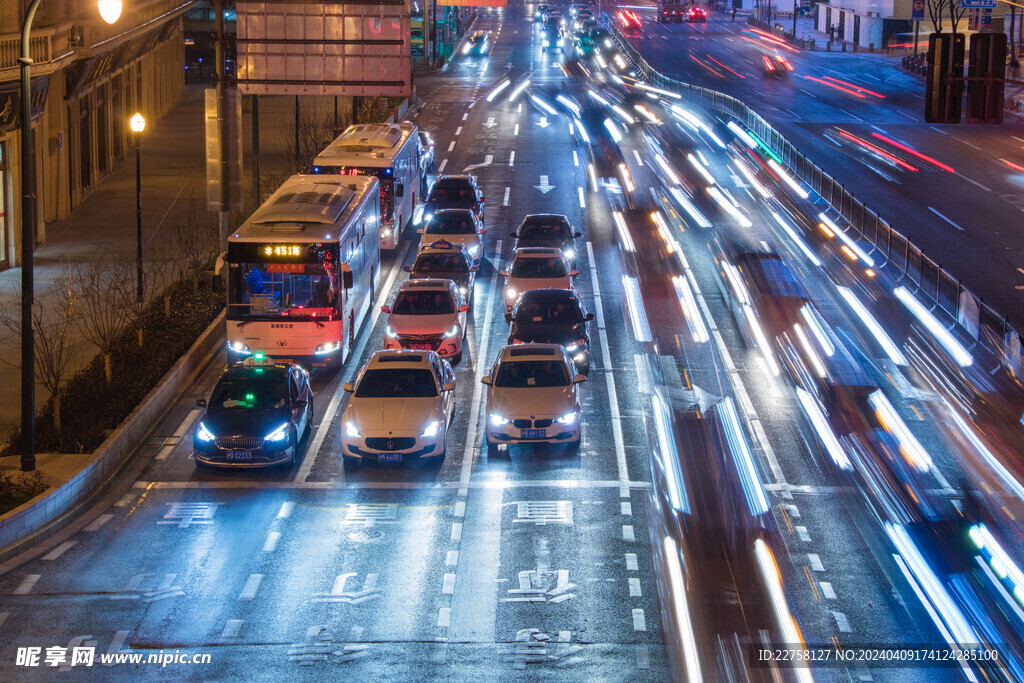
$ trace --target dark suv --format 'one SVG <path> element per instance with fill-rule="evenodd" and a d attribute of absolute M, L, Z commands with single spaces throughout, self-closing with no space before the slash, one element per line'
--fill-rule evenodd
<path fill-rule="evenodd" d="M 574 269 L 577 261 L 577 253 L 574 238 L 581 237 L 581 233 L 575 231 L 566 216 L 555 214 L 532 214 L 526 216 L 520 224 L 516 231 L 511 232 L 511 236 L 516 239 L 512 251 L 524 247 L 551 247 L 560 249 Z"/>
<path fill-rule="evenodd" d="M 593 314 L 586 313 L 578 295 L 573 289 L 536 289 L 523 292 L 512 311 L 505 316 L 510 325 L 508 344 L 538 343 L 556 343 L 565 347 L 568 356 L 573 359 L 578 372 L 585 375 L 590 371 L 590 340 L 587 330 L 587 322 L 593 320 Z"/>
<path fill-rule="evenodd" d="M 479 219 L 483 222 L 485 198 L 478 187 L 477 180 L 473 175 L 442 175 L 437 177 L 427 197 L 422 216 L 422 221 L 428 221 L 435 211 L 439 209 L 456 208 L 467 208 L 473 210 Z"/>
<path fill-rule="evenodd" d="M 439 240 L 420 249 L 412 266 L 404 267 L 404 271 L 412 274 L 416 278 L 431 278 L 448 279 L 454 281 L 465 300 L 472 306 L 475 276 L 478 270 L 473 258 L 462 244 L 457 244 L 444 240 Z"/>

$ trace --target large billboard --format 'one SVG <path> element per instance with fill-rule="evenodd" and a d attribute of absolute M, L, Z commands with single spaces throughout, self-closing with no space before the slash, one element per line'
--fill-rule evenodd
<path fill-rule="evenodd" d="M 239 89 L 246 94 L 407 96 L 410 91 L 410 18 L 407 0 L 346 0 L 328 3 L 297 0 L 273 0 L 254 2 L 239 0 L 237 4 L 237 72 Z"/>

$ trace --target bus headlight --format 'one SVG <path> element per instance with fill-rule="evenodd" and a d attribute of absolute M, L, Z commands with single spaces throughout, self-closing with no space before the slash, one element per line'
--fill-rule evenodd
<path fill-rule="evenodd" d="M 332 353 L 340 350 L 342 345 L 341 341 L 334 341 L 321 344 L 317 346 L 314 352 L 315 355 L 323 355 Z"/>
<path fill-rule="evenodd" d="M 247 355 L 252 353 L 249 346 L 241 342 L 228 341 L 227 344 L 228 350 L 232 352 Z"/>

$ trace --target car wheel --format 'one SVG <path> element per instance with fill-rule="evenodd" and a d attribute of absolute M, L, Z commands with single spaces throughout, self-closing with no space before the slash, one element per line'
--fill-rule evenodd
<path fill-rule="evenodd" d="M 452 356 L 451 360 L 452 364 L 457 364 L 461 362 L 463 354 L 461 350 L 456 355 Z"/>
<path fill-rule="evenodd" d="M 490 441 L 485 430 L 484 440 L 484 444 L 486 448 L 486 453 L 489 458 L 493 458 L 498 456 L 499 452 L 498 444 Z"/>
<path fill-rule="evenodd" d="M 575 441 L 570 443 L 565 446 L 565 453 L 568 455 L 575 455 L 579 454 L 581 442 L 579 438 Z"/>
<path fill-rule="evenodd" d="M 346 469 L 358 469 L 362 464 L 362 459 L 349 456 L 343 456 L 343 467 Z"/>
<path fill-rule="evenodd" d="M 310 399 L 306 426 L 305 426 L 303 434 L 303 440 L 308 439 L 311 433 L 312 429 L 312 424 L 314 417 L 314 408 L 312 399 Z"/>

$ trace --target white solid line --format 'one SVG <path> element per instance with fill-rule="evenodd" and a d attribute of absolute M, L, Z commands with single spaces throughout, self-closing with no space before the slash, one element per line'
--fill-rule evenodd
<path fill-rule="evenodd" d="M 633 577 L 628 579 L 629 591 L 630 597 L 642 597 L 642 591 L 639 577 L 637 578 Z"/>
<path fill-rule="evenodd" d="M 411 242 L 405 242 L 399 252 L 391 272 L 380 290 L 367 319 L 363 323 L 363 329 L 359 336 L 359 340 L 349 357 L 343 372 L 339 372 L 329 386 L 334 388 L 327 410 L 323 414 L 313 438 L 308 445 L 300 468 L 294 479 L 298 482 L 305 482 L 313 467 L 329 429 L 333 424 L 345 395 L 343 388 L 344 381 L 350 381 L 359 368 L 358 362 L 361 357 L 373 329 L 381 312 L 381 306 L 385 303 L 399 272 Z M 344 471 L 342 467 L 338 478 L 344 483 Z"/>
<path fill-rule="evenodd" d="M 29 593 L 42 576 L 38 574 L 28 574 L 14 591 L 14 595 L 25 595 Z"/>
<path fill-rule="evenodd" d="M 949 135 L 953 138 L 968 146 L 973 148 L 973 149 L 981 151 L 981 148 L 955 135 Z"/>
<path fill-rule="evenodd" d="M 437 626 L 441 628 L 448 628 L 450 624 L 451 607 L 441 607 L 439 611 Z"/>
<path fill-rule="evenodd" d="M 992 190 L 986 186 L 980 183 L 957 172 L 956 175 L 987 192 L 991 192 Z"/>
<path fill-rule="evenodd" d="M 461 135 L 463 128 L 464 127 L 460 126 L 456 128 L 455 136 L 457 136 Z M 452 146 L 454 146 L 454 142 L 453 140 Z"/>
<path fill-rule="evenodd" d="M 454 149 L 456 142 L 454 139 L 450 144 L 447 151 L 451 153 Z"/>
<path fill-rule="evenodd" d="M 442 594 L 450 595 L 454 592 L 456 573 L 445 573 L 443 577 Z"/>
<path fill-rule="evenodd" d="M 644 166 L 644 164 L 640 156 L 638 151 L 634 149 L 633 152 L 635 156 L 637 163 L 638 166 Z"/>
<path fill-rule="evenodd" d="M 96 518 L 93 522 L 84 528 L 84 531 L 93 532 L 98 530 L 105 524 L 113 518 L 113 514 L 105 513 Z"/>
<path fill-rule="evenodd" d="M 634 631 L 646 631 L 644 610 L 639 608 L 632 609 L 632 614 Z"/>
<path fill-rule="evenodd" d="M 162 447 L 154 457 L 155 460 L 160 461 L 165 459 L 172 453 L 175 448 L 175 444 L 169 444 Z"/>
<path fill-rule="evenodd" d="M 130 491 L 122 496 L 119 500 L 114 503 L 114 507 L 125 507 L 131 504 L 135 499 L 139 493 Z"/>
<path fill-rule="evenodd" d="M 458 561 L 459 551 L 455 550 L 448 550 L 446 557 L 446 566 L 457 566 Z"/>
<path fill-rule="evenodd" d="M 578 187 L 578 193 L 580 208 L 586 208 L 586 203 L 585 199 L 584 190 L 582 187 Z"/>
<path fill-rule="evenodd" d="M 517 123 L 514 125 L 514 129 L 513 133 L 516 137 L 518 135 L 519 131 L 519 124 Z"/>
<path fill-rule="evenodd" d="M 622 525 L 622 539 L 625 541 L 631 542 L 635 541 L 634 528 L 632 525 Z"/>
<path fill-rule="evenodd" d="M 376 481 L 370 480 L 341 482 L 337 480 L 316 482 L 232 480 L 228 479 L 217 481 L 180 481 L 148 482 L 147 486 L 153 489 L 226 490 L 367 490 L 421 490 L 458 489 L 459 493 L 470 490 L 489 490 L 527 488 L 557 488 L 563 490 L 592 488 L 596 489 L 613 488 L 624 489 L 651 490 L 652 484 L 648 481 L 592 480 L 569 479 L 519 480 L 487 480 L 465 483 L 458 481 Z M 765 489 L 792 490 L 803 493 L 820 491 L 825 487 L 797 486 L 770 484 Z"/>
<path fill-rule="evenodd" d="M 285 501 L 282 505 L 275 519 L 285 519 L 289 517 L 292 513 L 295 507 L 295 503 L 291 501 Z"/>
<path fill-rule="evenodd" d="M 825 598 L 831 600 L 835 600 L 837 596 L 830 582 L 826 582 L 822 581 L 819 585 L 823 594 Z"/>
<path fill-rule="evenodd" d="M 928 207 L 930 211 L 941 218 L 959 231 L 963 231 L 963 228 L 958 225 L 940 212 L 933 207 Z"/>
<path fill-rule="evenodd" d="M 514 165 L 515 155 L 515 151 L 511 151 L 508 165 L 511 167 Z"/>
<path fill-rule="evenodd" d="M 510 188 L 511 187 L 506 187 L 505 190 L 503 200 L 503 206 L 509 206 Z"/>
<path fill-rule="evenodd" d="M 172 435 L 173 436 L 179 438 L 183 436 L 189 432 L 193 424 L 203 412 L 202 409 L 196 408 L 191 410 Z"/>
<path fill-rule="evenodd" d="M 595 304 L 595 316 L 597 320 L 602 355 L 601 360 L 606 369 L 605 376 L 609 402 L 611 410 L 613 440 L 616 453 L 617 469 L 619 479 L 623 481 L 629 480 L 622 430 L 621 416 L 614 375 L 611 369 L 613 365 L 608 341 L 608 337 L 603 312 L 603 306 L 595 257 L 591 241 L 588 240 L 586 244 L 591 273 Z"/>
<path fill-rule="evenodd" d="M 625 553 L 626 569 L 629 571 L 637 571 L 638 569 L 637 555 L 634 553 Z"/>
<path fill-rule="evenodd" d="M 220 637 L 221 642 L 229 641 L 237 637 L 243 624 L 243 620 L 237 619 L 232 619 L 227 621 Z"/>
<path fill-rule="evenodd" d="M 578 167 L 579 165 L 579 160 L 578 155 L 576 149 L 572 150 L 572 151 L 574 166 Z"/>
<path fill-rule="evenodd" d="M 443 159 L 437 169 L 437 173 L 439 174 L 443 173 L 444 170 L 448 160 L 447 159 Z"/>
<path fill-rule="evenodd" d="M 462 533 L 463 524 L 458 522 L 452 523 L 452 528 L 450 538 L 450 542 L 460 542 Z"/>
<path fill-rule="evenodd" d="M 247 580 L 241 592 L 238 597 L 239 600 L 252 600 L 255 596 L 257 590 L 263 577 L 263 574 L 251 574 Z"/>
<path fill-rule="evenodd" d="M 41 559 L 45 561 L 51 561 L 56 559 L 69 549 L 77 544 L 77 541 L 65 541 L 51 550 L 51 551 L 42 557 Z"/>
<path fill-rule="evenodd" d="M 281 534 L 280 532 L 272 531 L 269 532 L 263 548 L 263 552 L 273 552 L 276 548 L 276 546 L 280 538 Z"/>

